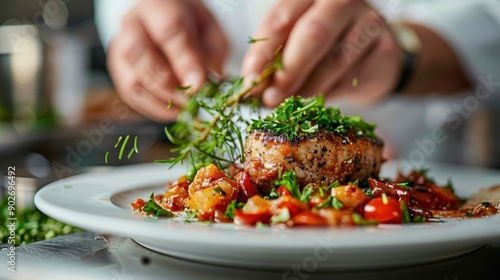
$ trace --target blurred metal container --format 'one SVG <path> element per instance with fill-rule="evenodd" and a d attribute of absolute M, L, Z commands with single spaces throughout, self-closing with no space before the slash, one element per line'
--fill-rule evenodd
<path fill-rule="evenodd" d="M 42 79 L 43 51 L 43 44 L 36 27 L 32 25 L 27 24 L 25 25 L 8 25 L 0 26 L 0 121 L 4 123 L 10 123 L 17 132 L 24 133 L 33 128 L 37 121 L 44 113 L 47 107 L 47 103 L 42 96 L 42 89 L 41 85 Z"/>

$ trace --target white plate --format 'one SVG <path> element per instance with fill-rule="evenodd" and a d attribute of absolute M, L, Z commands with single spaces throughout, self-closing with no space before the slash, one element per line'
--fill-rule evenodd
<path fill-rule="evenodd" d="M 152 190 L 158 193 L 165 191 L 164 182 L 173 180 L 183 174 L 183 169 L 169 169 L 164 165 L 145 164 L 119 168 L 109 171 L 84 174 L 55 182 L 41 189 L 35 197 L 36 206 L 51 217 L 88 230 L 130 236 L 139 243 L 153 250 L 181 258 L 221 265 L 274 269 L 309 271 L 321 269 L 336 270 L 401 266 L 435 261 L 461 255 L 479 248 L 487 243 L 500 240 L 500 215 L 494 217 L 457 222 L 404 225 L 383 225 L 375 227 L 335 228 L 260 229 L 236 226 L 231 224 L 205 224 L 176 222 L 165 218 L 155 219 L 134 214 L 130 205 L 137 197 L 147 198 Z M 428 164 L 431 176 L 444 184 L 448 177 L 452 178 L 459 196 L 469 196 L 480 188 L 500 183 L 500 171 L 436 164 Z M 397 162 L 384 163 L 382 176 L 395 177 Z"/>

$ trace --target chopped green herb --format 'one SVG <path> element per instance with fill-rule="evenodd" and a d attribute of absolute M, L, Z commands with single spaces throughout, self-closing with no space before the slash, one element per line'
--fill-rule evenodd
<path fill-rule="evenodd" d="M 114 148 L 117 148 L 119 145 L 123 137 L 121 136 L 119 136 L 116 143 L 115 144 Z"/>
<path fill-rule="evenodd" d="M 410 184 L 410 182 L 403 182 L 401 183 L 397 183 L 397 186 L 403 187 L 404 189 L 409 190 L 411 189 Z"/>
<path fill-rule="evenodd" d="M 172 100 L 170 99 L 168 104 L 167 105 L 166 109 L 169 110 L 172 108 L 173 104 Z"/>
<path fill-rule="evenodd" d="M 273 187 L 270 193 L 268 193 L 270 194 L 266 196 L 263 198 L 267 200 L 279 198 L 281 196 L 275 191 L 277 190 Z"/>
<path fill-rule="evenodd" d="M 152 213 L 154 217 L 165 216 L 171 216 L 174 214 L 173 213 L 163 208 L 155 202 L 154 197 L 154 192 L 152 192 L 150 196 L 150 198 L 148 202 L 147 201 L 143 208 L 143 212 L 150 213 Z"/>
<path fill-rule="evenodd" d="M 364 188 L 364 191 L 367 196 L 371 198 L 373 198 L 373 194 L 371 189 L 370 188 L 366 188 L 365 190 Z"/>
<path fill-rule="evenodd" d="M 266 41 L 270 39 L 268 38 L 253 38 L 249 36 L 248 38 L 249 38 L 248 42 L 249 44 L 253 44 L 260 41 Z"/>
<path fill-rule="evenodd" d="M 410 223 L 412 222 L 410 213 L 408 208 L 405 202 L 401 200 L 400 202 L 400 206 L 402 213 L 402 223 Z"/>
<path fill-rule="evenodd" d="M 349 184 L 353 185 L 358 186 L 359 182 L 359 180 L 355 180 L 354 182 L 350 183 Z"/>
<path fill-rule="evenodd" d="M 491 205 L 491 203 L 489 202 L 482 202 L 481 205 L 486 207 L 490 207 Z"/>
<path fill-rule="evenodd" d="M 324 191 L 323 187 L 320 186 L 318 189 L 319 192 L 321 197 L 325 196 L 324 195 Z"/>
<path fill-rule="evenodd" d="M 354 213 L 352 214 L 353 222 L 358 225 L 363 226 L 377 225 L 379 223 L 376 221 L 372 221 L 366 220 L 360 215 L 356 213 Z"/>
<path fill-rule="evenodd" d="M 317 208 L 321 208 L 332 207 L 332 200 L 333 200 L 332 196 L 328 196 L 328 198 L 322 203 L 316 206 Z"/>
<path fill-rule="evenodd" d="M 245 204 L 240 202 L 238 202 L 235 198 L 227 207 L 224 216 L 231 219 L 235 219 L 233 218 L 235 217 L 234 210 L 238 209 L 242 209 Z"/>
<path fill-rule="evenodd" d="M 109 152 L 106 152 L 105 155 L 105 159 L 104 157 L 105 164 L 109 164 L 108 163 Z"/>
<path fill-rule="evenodd" d="M 225 196 L 226 194 L 226 192 L 220 187 L 215 187 L 213 190 L 214 193 L 217 193 Z"/>
<path fill-rule="evenodd" d="M 366 135 L 373 138 L 376 138 L 374 133 L 375 125 L 366 123 L 359 117 L 355 116 L 343 116 L 338 108 L 325 107 L 325 101 L 323 96 L 311 98 L 305 98 L 299 96 L 288 98 L 282 103 L 269 115 L 263 119 L 257 119 L 253 120 L 249 128 L 251 130 L 265 130 L 280 134 L 287 135 L 288 139 L 291 140 L 299 136 L 308 136 L 313 135 L 322 129 L 326 131 L 341 134 L 345 134 L 350 131 L 353 131 L 359 135 Z"/>
<path fill-rule="evenodd" d="M 291 219 L 290 213 L 288 208 L 283 208 L 280 212 L 278 216 L 272 216 L 271 219 L 271 223 L 282 223 L 286 222 Z"/>
<path fill-rule="evenodd" d="M 190 210 L 186 209 L 185 212 L 188 219 L 192 219 L 196 218 L 198 213 L 197 212 L 196 210 Z"/>
<path fill-rule="evenodd" d="M 469 211 L 465 213 L 464 216 L 467 217 L 473 217 L 474 216 L 473 212 Z"/>
<path fill-rule="evenodd" d="M 176 89 L 174 90 L 179 91 L 186 91 L 192 89 L 192 86 L 190 85 L 186 85 L 188 86 L 180 86 L 176 87 Z"/>
<path fill-rule="evenodd" d="M 121 147 L 118 158 L 121 160 L 123 157 L 124 150 L 127 144 L 130 137 L 130 135 L 127 135 L 124 140 Z"/>
<path fill-rule="evenodd" d="M 303 189 L 301 196 L 300 197 L 300 201 L 303 203 L 307 203 L 309 200 L 313 192 L 312 186 L 308 185 Z M 322 189 L 321 187 L 320 189 Z"/>
<path fill-rule="evenodd" d="M 333 196 L 332 203 L 332 207 L 337 210 L 339 210 L 343 208 L 343 204 L 338 198 L 334 197 Z"/>
<path fill-rule="evenodd" d="M 383 204 L 388 204 L 388 198 L 386 194 L 387 193 L 382 193 L 381 196 Z"/>
<path fill-rule="evenodd" d="M 425 217 L 421 216 L 415 216 L 412 221 L 414 223 L 423 223 L 427 221 L 427 219 Z"/>
<path fill-rule="evenodd" d="M 292 195 L 296 198 L 300 198 L 301 196 L 298 182 L 295 173 L 291 171 L 285 171 L 282 176 L 281 179 L 276 181 L 274 185 L 281 186 L 285 186 Z"/>
<path fill-rule="evenodd" d="M 327 187 L 327 190 L 329 190 L 333 188 L 341 185 L 339 181 L 337 180 L 331 184 Z"/>

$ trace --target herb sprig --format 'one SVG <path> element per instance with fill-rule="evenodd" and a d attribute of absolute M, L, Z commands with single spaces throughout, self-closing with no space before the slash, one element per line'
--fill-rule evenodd
<path fill-rule="evenodd" d="M 359 135 L 366 135 L 376 139 L 374 132 L 376 125 L 364 122 L 360 116 L 343 116 L 338 108 L 329 107 L 325 107 L 324 97 L 320 96 L 312 98 L 305 98 L 298 96 L 288 98 L 281 104 L 269 115 L 263 119 L 254 119 L 249 129 L 253 130 L 257 129 L 271 131 L 277 134 L 282 134 L 287 135 L 289 140 L 291 140 L 299 136 L 312 135 L 316 133 L 321 129 L 331 132 L 343 134 L 353 130 Z"/>
<path fill-rule="evenodd" d="M 238 159 L 244 161 L 244 141 L 241 131 L 241 127 L 246 127 L 250 124 L 245 120 L 240 109 L 240 103 L 250 92 L 253 88 L 262 83 L 279 68 L 278 58 L 282 55 L 278 53 L 275 60 L 266 66 L 257 78 L 244 87 L 243 77 L 235 81 L 218 84 L 210 82 L 199 92 L 191 97 L 186 106 L 179 116 L 175 125 L 169 128 L 165 127 L 165 132 L 169 140 L 177 147 L 170 150 L 179 156 L 168 159 L 154 161 L 158 163 L 167 163 L 172 167 L 186 160 L 188 167 L 187 176 L 191 181 L 198 170 L 209 163 L 213 163 L 219 168 L 223 170 Z M 211 117 L 210 121 L 199 120 L 198 113 L 202 110 Z M 258 110 L 255 102 L 253 109 Z"/>

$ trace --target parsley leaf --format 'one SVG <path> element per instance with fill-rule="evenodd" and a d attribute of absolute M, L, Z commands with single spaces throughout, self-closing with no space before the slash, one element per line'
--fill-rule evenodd
<path fill-rule="evenodd" d="M 302 194 L 300 196 L 300 201 L 303 203 L 307 203 L 309 200 L 313 192 L 312 187 L 309 185 L 307 185 L 303 190 Z"/>
<path fill-rule="evenodd" d="M 234 211 L 236 209 L 242 209 L 245 204 L 241 202 L 238 202 L 235 198 L 227 207 L 224 216 L 231 219 L 234 219 L 235 216 Z"/>
<path fill-rule="evenodd" d="M 285 171 L 282 176 L 281 179 L 276 181 L 274 185 L 281 186 L 285 186 L 292 195 L 296 198 L 300 198 L 301 196 L 298 182 L 295 173 L 291 171 Z"/>
<path fill-rule="evenodd" d="M 143 210 L 144 212 L 148 213 L 152 213 L 154 217 L 165 216 L 169 216 L 173 215 L 173 213 L 163 208 L 155 202 L 154 197 L 154 192 L 152 192 L 150 196 L 150 198 L 148 202 L 144 205 Z"/>
<path fill-rule="evenodd" d="M 226 194 L 226 192 L 220 187 L 215 187 L 213 190 L 214 193 L 217 193 L 225 196 Z"/>

